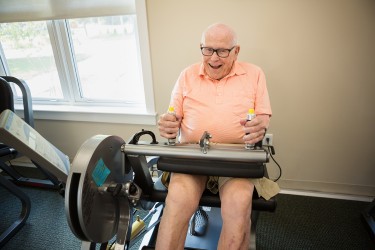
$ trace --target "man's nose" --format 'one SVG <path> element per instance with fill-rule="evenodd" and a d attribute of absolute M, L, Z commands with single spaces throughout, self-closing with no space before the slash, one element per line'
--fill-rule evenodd
<path fill-rule="evenodd" d="M 217 53 L 219 52 L 215 51 L 214 52 L 211 57 L 212 60 L 219 60 L 220 58 Z"/>

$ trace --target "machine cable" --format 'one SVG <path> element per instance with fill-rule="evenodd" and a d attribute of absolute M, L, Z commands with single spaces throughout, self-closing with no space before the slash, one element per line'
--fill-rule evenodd
<path fill-rule="evenodd" d="M 273 156 L 274 154 L 275 156 L 275 150 L 273 146 L 271 145 L 266 145 L 267 149 L 269 153 L 270 158 L 272 159 L 277 166 L 279 171 L 279 174 L 277 178 L 272 181 L 276 182 L 281 178 L 282 174 L 282 169 L 280 165 Z"/>

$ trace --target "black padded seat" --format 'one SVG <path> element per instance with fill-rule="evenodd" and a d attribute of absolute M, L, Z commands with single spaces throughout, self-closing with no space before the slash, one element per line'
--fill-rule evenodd
<path fill-rule="evenodd" d="M 247 178 L 251 176 L 251 178 L 260 178 L 264 176 L 265 172 L 264 170 L 265 168 L 263 163 L 254 163 L 250 164 L 247 162 L 230 162 L 230 163 L 217 160 L 210 160 L 208 165 L 206 161 L 198 159 L 171 158 L 167 157 L 160 157 L 158 161 L 158 169 L 164 171 L 186 173 L 186 174 L 220 176 Z"/>

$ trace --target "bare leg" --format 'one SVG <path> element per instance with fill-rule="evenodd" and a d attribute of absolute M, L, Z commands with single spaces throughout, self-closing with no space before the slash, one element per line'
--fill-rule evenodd
<path fill-rule="evenodd" d="M 192 215 L 196 210 L 198 206 L 200 198 L 205 188 L 207 177 L 173 173 L 169 184 L 168 193 L 166 200 L 166 205 L 163 212 L 156 243 L 156 249 L 163 250 L 171 250 L 184 249 L 184 247 L 189 221 Z"/>
<path fill-rule="evenodd" d="M 220 189 L 221 207 L 223 224 L 218 245 L 218 249 L 225 250 L 229 250 L 248 249 L 250 241 L 251 212 L 252 198 L 254 187 L 252 183 L 246 179 L 235 178 L 237 179 L 231 179 L 224 184 Z"/>

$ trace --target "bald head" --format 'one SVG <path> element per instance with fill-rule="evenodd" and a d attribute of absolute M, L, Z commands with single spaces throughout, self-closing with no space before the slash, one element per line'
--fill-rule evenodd
<path fill-rule="evenodd" d="M 237 43 L 237 38 L 236 34 L 233 29 L 224 24 L 218 23 L 210 26 L 203 32 L 201 42 L 202 57 L 204 69 L 206 73 L 210 78 L 214 79 L 219 80 L 223 78 L 229 74 L 236 60 L 240 50 L 240 47 Z M 204 49 L 204 53 L 202 49 Z"/>
<path fill-rule="evenodd" d="M 214 38 L 215 40 L 219 40 L 228 42 L 233 46 L 237 45 L 237 36 L 235 32 L 232 28 L 227 25 L 220 23 L 216 23 L 211 25 L 203 32 L 201 40 L 201 44 L 204 45 L 206 44 L 206 40 L 212 38 L 210 39 Z"/>

